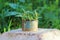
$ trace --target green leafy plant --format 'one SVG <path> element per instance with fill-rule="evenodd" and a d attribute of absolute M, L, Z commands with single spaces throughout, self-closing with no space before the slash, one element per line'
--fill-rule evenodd
<path fill-rule="evenodd" d="M 25 20 L 38 20 L 39 18 L 39 14 L 36 10 L 32 11 L 25 11 L 24 9 L 22 14 L 21 15 L 20 13 L 20 17 Z M 19 14 L 17 15 L 15 16 L 19 16 Z"/>

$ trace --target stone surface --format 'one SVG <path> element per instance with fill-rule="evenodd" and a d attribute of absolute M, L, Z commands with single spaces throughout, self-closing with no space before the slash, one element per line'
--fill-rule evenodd
<path fill-rule="evenodd" d="M 4 33 L 1 35 L 0 36 L 0 40 L 60 40 L 60 30 L 56 29 L 40 29 L 36 32 L 25 32 L 20 30 L 22 29 L 16 29 L 18 30 L 13 30 L 9 32 Z"/>

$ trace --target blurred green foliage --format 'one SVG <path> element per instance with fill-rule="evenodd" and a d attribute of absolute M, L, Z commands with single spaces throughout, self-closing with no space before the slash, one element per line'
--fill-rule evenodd
<path fill-rule="evenodd" d="M 22 9 L 27 10 L 32 10 L 32 11 L 36 9 L 37 11 L 38 12 L 39 12 L 41 18 L 39 18 L 39 28 L 55 28 L 60 29 L 60 0 L 0 0 L 0 30 L 1 34 L 3 32 L 9 31 L 13 29 L 21 28 L 22 21 L 21 23 L 22 19 L 21 17 L 18 17 L 15 15 L 20 14 L 22 13 Z"/>

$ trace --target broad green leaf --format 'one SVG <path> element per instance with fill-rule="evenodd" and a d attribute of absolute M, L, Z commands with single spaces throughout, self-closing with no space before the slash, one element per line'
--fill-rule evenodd
<path fill-rule="evenodd" d="M 11 8 L 16 9 L 20 6 L 17 5 L 19 4 L 11 3 L 6 4 L 9 5 Z"/>
<path fill-rule="evenodd" d="M 14 11 L 10 12 L 6 12 L 4 15 L 5 17 L 10 16 L 14 16 L 20 13 L 18 12 L 14 12 L 16 11 L 12 12 Z"/>
<path fill-rule="evenodd" d="M 24 0 L 19 0 L 19 1 L 24 3 L 26 1 Z"/>
<path fill-rule="evenodd" d="M 18 13 L 20 14 L 15 15 L 15 17 L 23 17 L 22 14 L 23 13 Z"/>

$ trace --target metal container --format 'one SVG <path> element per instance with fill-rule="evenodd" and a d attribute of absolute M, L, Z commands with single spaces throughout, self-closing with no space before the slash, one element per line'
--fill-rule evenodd
<path fill-rule="evenodd" d="M 25 31 L 38 31 L 38 20 L 33 20 L 31 21 L 23 21 L 22 26 L 22 30 Z"/>

